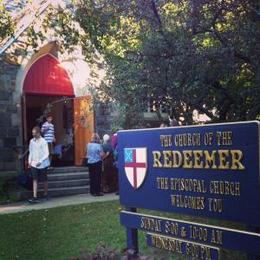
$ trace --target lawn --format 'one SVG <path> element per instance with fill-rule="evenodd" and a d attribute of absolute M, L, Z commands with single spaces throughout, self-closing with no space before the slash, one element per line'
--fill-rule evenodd
<path fill-rule="evenodd" d="M 0 232 L 0 259 L 24 259 L 29 260 L 48 259 L 68 259 L 74 256 L 79 256 L 81 251 L 94 251 L 98 244 L 103 243 L 110 247 L 120 250 L 124 249 L 126 242 L 126 237 L 125 228 L 120 225 L 119 220 L 119 213 L 121 209 L 118 202 L 113 201 L 111 202 L 104 202 L 88 204 L 84 204 L 75 206 L 60 207 L 47 210 L 41 210 L 5 215 L 0 215 L 0 221 L 1 225 Z M 151 248 L 147 248 L 143 232 L 140 238 L 140 248 L 142 253 L 152 255 L 156 255 L 158 259 L 163 256 L 167 259 L 185 259 L 181 256 L 176 255 L 172 258 L 168 253 L 159 251 Z M 234 255 L 227 253 L 225 258 L 234 259 L 241 259 L 239 254 Z"/>

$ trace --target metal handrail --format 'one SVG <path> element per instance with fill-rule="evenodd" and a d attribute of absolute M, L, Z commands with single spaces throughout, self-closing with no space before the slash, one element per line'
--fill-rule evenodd
<path fill-rule="evenodd" d="M 18 152 L 18 159 L 20 160 L 24 159 L 24 158 L 29 151 L 29 149 L 28 145 L 17 145 L 12 147 L 14 148 L 12 149 L 16 149 L 19 150 L 17 149 L 21 150 Z"/>
<path fill-rule="evenodd" d="M 19 163 L 18 168 L 18 172 L 21 173 L 24 171 L 24 167 L 23 160 L 28 153 L 29 151 L 29 147 L 27 146 L 14 146 L 13 149 L 17 149 L 18 150 L 19 148 L 19 151 L 17 151 L 18 153 L 18 159 Z"/>
<path fill-rule="evenodd" d="M 29 148 L 27 148 L 24 153 L 20 154 L 18 157 L 19 160 L 23 160 L 24 158 L 28 153 L 29 152 Z"/>

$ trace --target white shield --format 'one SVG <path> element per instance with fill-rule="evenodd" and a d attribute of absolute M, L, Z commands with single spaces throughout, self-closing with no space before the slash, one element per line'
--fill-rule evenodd
<path fill-rule="evenodd" d="M 145 179 L 147 171 L 147 149 L 145 148 L 125 148 L 124 151 L 125 171 L 127 178 L 131 185 L 134 189 L 138 189 L 141 186 Z"/>

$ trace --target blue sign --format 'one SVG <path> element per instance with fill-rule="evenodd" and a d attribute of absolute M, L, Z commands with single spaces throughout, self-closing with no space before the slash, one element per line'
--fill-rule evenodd
<path fill-rule="evenodd" d="M 121 211 L 120 218 L 121 224 L 129 228 L 136 229 L 149 233 L 170 237 L 181 240 L 188 241 L 192 246 L 192 243 L 198 243 L 211 248 L 223 248 L 247 252 L 256 255 L 260 255 L 260 234 L 257 233 L 210 225 L 175 219 L 172 219 L 144 214 L 135 213 L 127 211 Z M 177 250 L 177 253 L 185 252 L 188 250 Z"/>
<path fill-rule="evenodd" d="M 259 121 L 237 123 L 217 124 L 196 126 L 120 131 L 118 135 L 120 198 L 121 205 L 131 208 L 142 208 L 210 218 L 242 222 L 246 224 L 260 226 L 260 190 L 259 159 Z"/>

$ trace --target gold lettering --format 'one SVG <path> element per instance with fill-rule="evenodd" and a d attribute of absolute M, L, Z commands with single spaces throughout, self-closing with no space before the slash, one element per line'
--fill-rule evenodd
<path fill-rule="evenodd" d="M 243 153 L 239 150 L 215 150 L 211 151 L 205 150 L 185 150 L 181 151 L 171 150 L 165 150 L 161 151 L 152 151 L 153 157 L 153 168 L 178 168 L 180 167 L 188 169 L 208 169 L 231 170 L 244 170 L 245 166 L 242 163 Z"/>
<path fill-rule="evenodd" d="M 182 249 L 182 243 L 184 242 L 175 239 L 173 238 L 161 236 L 151 235 L 151 239 L 152 245 L 153 246 L 160 249 L 164 249 L 169 251 L 176 252 L 182 254 L 183 254 Z"/>
<path fill-rule="evenodd" d="M 160 151 L 154 151 L 152 152 L 153 154 L 153 167 L 157 168 L 161 168 L 162 166 L 161 161 L 160 163 L 161 153 Z"/>
<path fill-rule="evenodd" d="M 222 199 L 208 198 L 209 206 L 209 211 L 214 212 L 221 213 L 223 210 Z"/>
<path fill-rule="evenodd" d="M 186 255 L 190 256 L 193 259 L 200 259 L 211 260 L 211 248 L 207 246 L 203 245 L 200 245 L 189 242 L 187 242 L 186 247 Z"/>
<path fill-rule="evenodd" d="M 191 159 L 192 155 L 192 151 L 190 150 L 186 150 L 184 151 L 183 152 L 183 168 L 192 168 L 192 161 Z"/>
<path fill-rule="evenodd" d="M 232 145 L 232 132 L 230 131 L 226 131 L 220 132 L 222 131 L 217 131 L 216 135 L 217 139 L 217 143 L 219 146 L 222 145 Z"/>
<path fill-rule="evenodd" d="M 169 234 L 177 236 L 179 232 L 179 226 L 177 222 L 167 221 L 165 223 L 165 230 L 166 234 Z"/>
<path fill-rule="evenodd" d="M 234 170 L 244 170 L 245 168 L 245 166 L 241 163 L 242 157 L 243 159 L 243 154 L 241 150 L 232 150 L 230 151 L 232 158 L 232 164 L 231 169 Z"/>
<path fill-rule="evenodd" d="M 149 231 L 154 231 L 159 232 L 163 231 L 161 229 L 161 220 L 145 217 L 142 217 L 141 220 L 141 228 Z"/>
<path fill-rule="evenodd" d="M 217 169 L 216 162 L 216 150 L 213 150 L 211 154 L 208 152 L 210 151 L 204 150 L 205 162 L 205 169 L 211 168 L 213 169 Z"/>
<path fill-rule="evenodd" d="M 180 146 L 178 147 L 187 146 L 200 146 L 200 133 L 195 133 L 191 134 L 189 133 L 185 133 L 183 134 L 178 134 L 174 136 L 174 142 L 175 146 Z"/>
<path fill-rule="evenodd" d="M 235 184 L 235 192 L 236 196 L 240 196 L 240 184 L 241 183 L 237 182 Z"/>
<path fill-rule="evenodd" d="M 180 152 L 178 151 L 172 151 L 172 166 L 173 168 L 177 168 L 181 166 L 182 164 L 182 156 Z"/>
<path fill-rule="evenodd" d="M 155 178 L 157 179 L 157 189 L 160 189 L 160 177 Z"/>
<path fill-rule="evenodd" d="M 168 178 L 159 177 L 155 178 L 157 179 L 157 189 L 169 190 L 167 189 L 169 189 L 168 184 Z"/>
<path fill-rule="evenodd" d="M 203 162 L 200 160 L 203 158 L 201 158 L 203 155 L 203 151 L 201 150 L 195 150 L 193 151 L 194 157 L 194 168 L 199 168 L 199 169 L 203 168 Z"/>
<path fill-rule="evenodd" d="M 229 183 L 228 181 L 223 182 L 225 183 L 225 195 L 229 195 L 230 194 Z"/>
<path fill-rule="evenodd" d="M 172 160 L 170 160 L 170 158 L 172 154 L 172 152 L 170 151 L 163 151 L 164 164 L 163 166 L 164 168 L 168 168 L 172 167 Z"/>
<path fill-rule="evenodd" d="M 203 197 L 186 196 L 180 195 L 171 195 L 171 201 L 173 206 L 180 208 L 187 208 L 199 210 L 203 210 L 205 207 L 205 198 Z"/>
<path fill-rule="evenodd" d="M 234 196 L 234 183 L 232 181 L 230 184 L 230 194 Z"/>
<path fill-rule="evenodd" d="M 211 242 L 215 244 L 220 244 L 220 246 L 223 242 L 223 237 L 222 239 L 223 235 L 223 232 L 220 230 L 216 230 L 212 229 Z"/>
<path fill-rule="evenodd" d="M 188 141 L 188 146 L 191 146 L 192 144 L 192 139 L 191 134 L 189 134 L 187 135 Z"/>
<path fill-rule="evenodd" d="M 172 136 L 170 135 L 160 135 L 160 139 L 162 147 L 168 147 L 172 146 Z"/>
<path fill-rule="evenodd" d="M 213 194 L 229 195 L 236 196 L 240 196 L 240 182 L 219 181 L 218 181 L 211 181 L 210 184 L 210 193 Z"/>
<path fill-rule="evenodd" d="M 228 163 L 227 158 L 229 155 L 229 150 L 218 150 L 219 158 L 219 164 L 218 169 L 229 169 L 229 161 Z"/>

